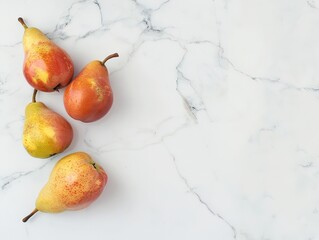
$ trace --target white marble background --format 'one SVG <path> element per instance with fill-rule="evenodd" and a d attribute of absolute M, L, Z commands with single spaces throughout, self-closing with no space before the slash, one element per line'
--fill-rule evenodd
<path fill-rule="evenodd" d="M 1 109 L 0 128 L 1 161 L 0 168 L 0 238 L 4 240 L 19 239 L 105 239 L 174 240 L 178 239 L 299 240 L 319 240 L 319 4 L 319 0 L 94 0 L 43 1 L 39 0 L 0 0 L 0 105 Z M 71 147 L 65 152 L 49 160 L 34 159 L 22 148 L 21 137 L 25 106 L 31 99 L 32 90 L 24 79 L 22 72 L 23 53 L 21 41 L 23 29 L 16 19 L 20 16 L 24 17 L 28 25 L 38 27 L 71 55 L 77 72 L 89 61 L 103 58 L 110 53 L 119 52 L 120 58 L 110 60 L 107 64 L 115 97 L 113 108 L 107 116 L 98 122 L 86 124 L 69 119 L 63 107 L 62 93 L 40 93 L 37 98 L 67 118 L 75 128 L 75 138 Z M 104 166 L 109 176 L 109 183 L 100 198 L 86 210 L 57 214 L 37 214 L 25 225 L 20 220 L 33 209 L 36 197 L 58 158 L 79 150 L 86 151 Z"/>

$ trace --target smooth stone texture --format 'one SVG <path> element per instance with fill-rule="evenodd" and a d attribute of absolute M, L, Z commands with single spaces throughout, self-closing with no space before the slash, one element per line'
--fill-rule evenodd
<path fill-rule="evenodd" d="M 246 0 L 242 1 L 228 0 L 143 0 L 23 1 L 3 1 L 0 10 L 0 103 L 2 116 L 0 120 L 0 144 L 2 152 L 0 172 L 0 239 L 87 239 L 102 238 L 116 240 L 124 239 L 183 240 L 197 239 L 280 240 L 314 240 L 319 238 L 319 156 L 319 97 L 319 61 L 318 33 L 319 17 L 319 0 L 273 0 L 264 1 Z M 108 115 L 99 121 L 87 125 L 67 117 L 63 104 L 63 90 L 59 93 L 38 93 L 38 99 L 63 116 L 72 124 L 75 134 L 74 141 L 66 151 L 48 160 L 35 159 L 29 156 L 22 146 L 22 132 L 25 106 L 31 101 L 32 90 L 22 75 L 23 52 L 21 43 L 23 29 L 16 19 L 22 16 L 28 25 L 38 27 L 69 53 L 74 62 L 76 73 L 91 60 L 102 58 L 117 51 L 121 57 L 107 62 L 114 94 L 114 104 Z M 38 213 L 24 225 L 20 220 L 33 209 L 37 194 L 47 180 L 57 159 L 76 151 L 86 151 L 105 168 L 109 176 L 107 187 L 99 199 L 85 210 L 58 214 Z"/>

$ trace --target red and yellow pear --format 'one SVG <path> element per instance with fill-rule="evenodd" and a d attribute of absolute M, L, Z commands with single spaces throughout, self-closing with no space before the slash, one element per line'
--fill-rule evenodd
<path fill-rule="evenodd" d="M 23 69 L 25 77 L 29 84 L 35 89 L 46 92 L 52 92 L 67 85 L 71 80 L 73 76 L 74 70 L 73 64 L 71 59 L 67 53 L 53 42 L 42 32 L 36 28 L 27 26 L 22 18 L 17 19 L 24 28 L 23 44 L 25 55 Z"/>
<path fill-rule="evenodd" d="M 97 120 L 103 117 L 110 109 L 112 105 L 113 101 L 113 95 L 109 79 L 108 71 L 105 65 L 106 61 L 112 58 L 120 56 L 115 52 L 107 57 L 102 61 L 95 60 L 86 65 L 79 74 L 67 87 L 64 93 L 64 105 L 67 112 L 71 117 L 77 120 L 84 122 L 92 122 Z"/>
<path fill-rule="evenodd" d="M 56 154 L 62 152 L 71 144 L 73 137 L 73 131 L 71 125 L 62 116 L 48 108 L 44 103 L 40 102 L 36 102 L 36 97 L 37 90 L 34 90 L 32 102 L 28 104 L 25 110 L 25 120 L 23 134 L 23 144 L 28 153 L 32 156 L 38 158 L 47 158 Z"/>
<path fill-rule="evenodd" d="M 98 198 L 102 192 L 107 182 L 108 177 L 103 168 L 95 162 L 93 160 L 87 153 L 81 152 L 78 152 L 71 154 L 64 157 L 58 161 L 52 171 L 48 181 L 40 192 L 36 201 L 36 208 L 21 221 L 25 222 L 38 211 L 49 213 L 58 213 L 67 210 L 77 210 L 85 208 Z"/>

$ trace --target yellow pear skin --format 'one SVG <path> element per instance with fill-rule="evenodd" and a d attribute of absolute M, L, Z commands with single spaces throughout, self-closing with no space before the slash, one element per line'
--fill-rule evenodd
<path fill-rule="evenodd" d="M 27 216 L 22 220 L 25 222 L 38 211 L 49 213 L 58 213 L 67 210 L 77 210 L 85 208 L 100 196 L 107 182 L 108 177 L 103 168 L 96 163 L 87 153 L 81 152 L 77 152 L 66 156 L 57 162 L 51 173 L 48 181 L 40 192 L 36 201 L 36 208 Z"/>
<path fill-rule="evenodd" d="M 62 152 L 71 144 L 73 136 L 73 131 L 71 126 L 62 116 L 55 112 L 49 109 L 46 105 L 41 102 L 36 102 L 35 99 L 36 89 L 33 96 L 33 102 L 28 104 L 25 110 L 25 121 L 23 133 L 23 144 L 28 153 L 32 156 L 38 158 L 47 158 L 56 154 Z"/>

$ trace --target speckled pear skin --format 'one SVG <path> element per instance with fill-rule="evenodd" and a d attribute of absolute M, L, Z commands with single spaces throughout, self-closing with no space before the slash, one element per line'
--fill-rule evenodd
<path fill-rule="evenodd" d="M 87 153 L 81 152 L 77 152 L 66 156 L 57 162 L 51 173 L 51 174 L 47 183 L 40 192 L 36 201 L 36 209 L 43 212 L 52 213 L 56 213 L 68 210 L 78 210 L 86 207 L 99 197 L 103 190 L 107 182 L 108 177 L 103 168 L 93 161 L 91 157 Z"/>
<path fill-rule="evenodd" d="M 105 66 L 105 61 L 111 58 L 120 56 L 116 53 L 107 57 L 103 62 L 96 60 L 91 62 L 87 64 L 75 78 L 67 87 L 64 93 L 64 105 L 67 112 L 71 117 L 77 120 L 84 122 L 92 122 L 100 119 L 108 113 L 113 103 L 113 94 L 110 83 L 108 70 Z"/>
<path fill-rule="evenodd" d="M 62 116 L 55 112 L 49 109 L 46 105 L 41 102 L 32 102 L 27 105 L 25 112 L 25 120 L 23 134 L 23 144 L 28 153 L 32 156 L 38 158 L 47 158 L 58 153 L 62 152 L 71 144 L 73 137 L 73 131 L 71 126 Z"/>
<path fill-rule="evenodd" d="M 35 89 L 46 92 L 52 92 L 67 85 L 73 77 L 74 69 L 72 61 L 70 57 L 67 53 L 48 38 L 39 29 L 32 27 L 28 27 L 24 22 L 22 18 L 19 18 L 19 20 L 25 28 L 23 39 L 23 44 L 25 56 L 23 68 L 23 72 L 28 83 Z"/>

